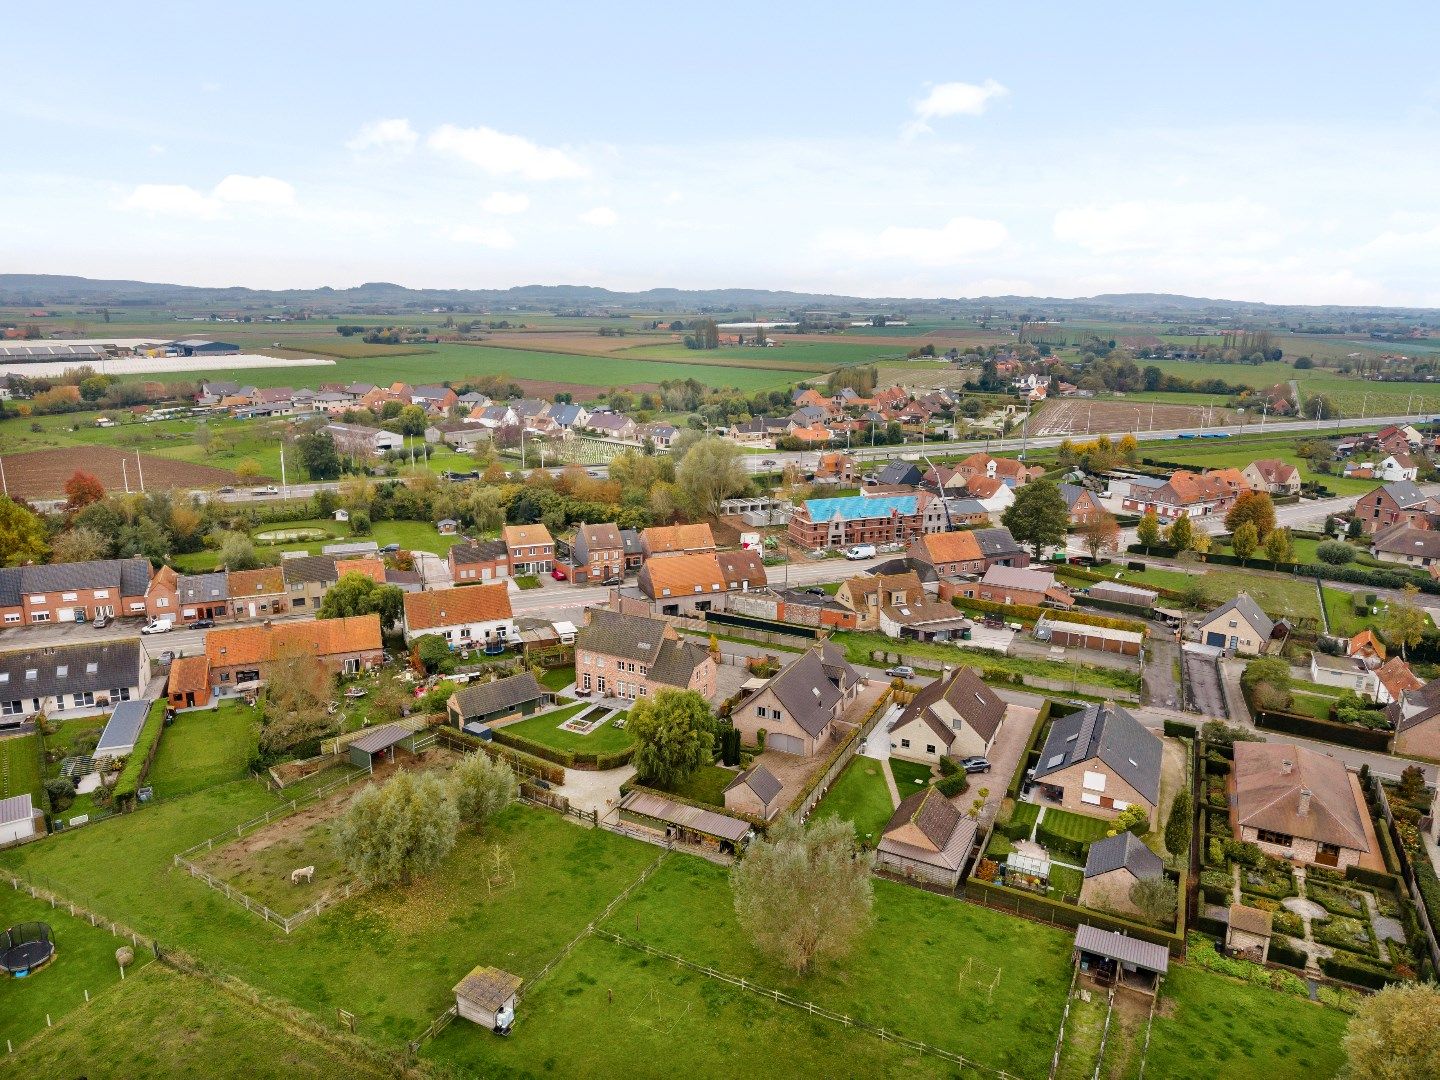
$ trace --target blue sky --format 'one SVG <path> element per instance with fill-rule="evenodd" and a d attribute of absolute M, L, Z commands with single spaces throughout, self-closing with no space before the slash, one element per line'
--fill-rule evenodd
<path fill-rule="evenodd" d="M 1160 291 L 1275 302 L 1440 305 L 1440 79 L 1433 55 L 1440 14 L 1427 5 L 1243 4 L 936 4 L 522 5 L 348 4 L 136 5 L 118 19 L 114 4 L 31 5 L 6 17 L 10 44 L 0 118 L 9 151 L 0 161 L 0 270 L 260 287 L 348 286 L 372 279 L 443 288 L 568 282 L 624 288 L 744 286 L 914 297 Z"/>

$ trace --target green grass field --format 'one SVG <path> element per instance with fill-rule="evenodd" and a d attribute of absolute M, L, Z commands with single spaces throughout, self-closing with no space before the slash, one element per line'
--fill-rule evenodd
<path fill-rule="evenodd" d="M 813 813 L 814 818 L 839 818 L 854 823 L 859 841 L 872 848 L 879 842 L 885 825 L 893 813 L 892 801 L 878 761 L 858 754 L 845 769 L 817 805 Z"/>
<path fill-rule="evenodd" d="M 1242 592 L 1247 592 L 1271 617 L 1310 618 L 1320 620 L 1319 599 L 1312 578 L 1276 577 L 1246 572 L 1243 568 L 1205 566 L 1203 570 L 1203 578 L 1209 595 L 1217 604 Z M 1158 567 L 1149 567 L 1144 571 L 1122 571 L 1119 580 L 1138 585 L 1152 585 L 1174 589 L 1184 589 L 1194 578 L 1194 574 Z"/>
<path fill-rule="evenodd" d="M 158 963 L 141 970 L 133 968 L 124 983 L 78 1010 L 21 1048 L 4 1063 L 6 1073 L 17 1076 L 58 1076 L 83 1075 L 94 1080 L 128 1080 L 135 1077 L 188 1079 L 203 1070 L 211 1075 L 243 1076 L 256 1080 L 317 1080 L 342 1075 L 376 1080 L 387 1074 L 366 1060 L 340 1054 L 328 1043 L 255 1007 L 199 977 L 186 975 Z"/>
<path fill-rule="evenodd" d="M 892 756 L 889 761 L 893 776 L 902 799 L 914 793 L 932 781 L 933 773 L 929 765 L 907 761 Z"/>
<path fill-rule="evenodd" d="M 724 807 L 724 788 L 738 776 L 737 772 L 714 765 L 703 766 L 679 784 L 655 788 L 697 802 L 704 803 L 719 807 Z"/>
<path fill-rule="evenodd" d="M 0 884 L 0 925 L 7 928 L 23 922 L 40 921 L 49 925 L 57 953 L 52 963 L 25 979 L 0 978 L 0 1040 L 12 1040 L 16 1046 L 46 1029 L 46 1014 L 58 1022 L 71 1011 L 84 1008 L 86 990 L 92 997 L 120 982 L 120 972 L 114 955 L 117 948 L 131 944 L 128 938 L 116 938 L 107 929 L 92 927 L 87 919 L 71 916 L 66 909 L 53 909 L 48 903 L 11 888 L 8 880 Z M 136 961 L 126 974 L 131 979 L 154 958 L 144 946 L 133 949 Z"/>
<path fill-rule="evenodd" d="M 503 731 L 526 738 L 558 750 L 603 753 L 625 750 L 634 745 L 634 739 L 626 729 L 615 727 L 613 716 L 599 727 L 586 734 L 563 730 L 559 725 L 574 716 L 594 706 L 589 702 L 584 702 L 532 717 L 504 726 Z"/>
<path fill-rule="evenodd" d="M 1084 842 L 1091 842 L 1104 838 L 1112 826 L 1111 820 L 1071 812 L 1051 807 L 1045 807 L 1041 825 L 1045 830 L 1063 838 Z"/>
<path fill-rule="evenodd" d="M 147 779 L 160 799 L 184 794 L 243 778 L 256 745 L 258 731 L 256 710 L 238 702 L 226 702 L 215 709 L 180 713 L 169 727 L 165 728 Z"/>
<path fill-rule="evenodd" d="M 417 521 L 378 521 L 373 523 L 370 533 L 364 536 L 354 536 L 345 524 L 323 519 L 306 519 L 296 521 L 264 525 L 255 534 L 293 529 L 323 529 L 327 534 L 324 538 L 292 543 L 256 542 L 258 552 L 278 559 L 283 552 L 303 552 L 314 555 L 320 554 L 325 545 L 372 540 L 381 547 L 396 543 L 404 550 L 428 551 L 443 557 L 454 544 L 463 540 L 459 535 L 441 535 L 432 523 Z M 219 551 L 211 549 L 177 555 L 170 560 L 178 570 L 185 573 L 198 573 L 213 569 L 219 564 Z"/>
<path fill-rule="evenodd" d="M 38 797 L 41 784 L 38 744 L 38 735 L 32 733 L 27 735 L 11 736 L 0 739 L 0 799 L 29 793 Z"/>
<path fill-rule="evenodd" d="M 1297 444 L 1306 441 L 1305 435 L 1288 434 L 1281 436 L 1250 437 L 1219 440 L 1178 440 L 1147 444 L 1141 450 L 1142 456 L 1183 465 L 1198 470 L 1233 467 L 1242 469 L 1256 459 L 1275 458 L 1296 466 L 1299 470 L 1303 481 L 1320 484 L 1339 495 L 1362 495 L 1375 488 L 1377 481 L 1346 478 L 1339 474 L 1340 468 L 1336 465 L 1336 473 L 1328 475 L 1316 472 L 1308 459 L 1299 456 L 1295 451 Z M 1323 434 L 1328 437 L 1334 434 L 1327 430 Z"/>

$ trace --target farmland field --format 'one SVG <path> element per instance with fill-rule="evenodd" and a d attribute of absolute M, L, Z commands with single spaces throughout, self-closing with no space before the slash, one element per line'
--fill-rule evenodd
<path fill-rule="evenodd" d="M 1047 400 L 1028 423 L 1031 436 L 1054 435 L 1084 436 L 1091 433 L 1158 430 L 1211 427 L 1259 422 L 1259 417 L 1219 408 L 1153 403 L 1124 403 L 1103 399 L 1076 399 Z"/>
<path fill-rule="evenodd" d="M 139 490 L 143 487 L 156 489 L 215 488 L 236 483 L 235 473 L 227 470 L 148 454 L 128 453 L 113 447 L 92 446 L 83 448 L 55 449 L 8 455 L 5 459 L 6 489 L 12 497 L 23 499 L 53 498 L 63 495 L 65 482 L 77 471 L 85 471 L 96 477 L 111 494 Z"/>

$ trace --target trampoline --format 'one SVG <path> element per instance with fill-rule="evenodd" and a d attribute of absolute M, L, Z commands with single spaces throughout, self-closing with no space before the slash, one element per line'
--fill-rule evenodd
<path fill-rule="evenodd" d="M 13 977 L 20 978 L 25 977 L 45 966 L 54 957 L 55 949 L 48 924 L 37 922 L 17 924 L 0 936 L 0 967 Z"/>

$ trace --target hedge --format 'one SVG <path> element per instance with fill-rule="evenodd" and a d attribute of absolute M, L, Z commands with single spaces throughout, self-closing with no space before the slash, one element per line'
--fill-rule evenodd
<path fill-rule="evenodd" d="M 483 751 L 494 759 L 503 760 L 523 771 L 540 777 L 551 783 L 564 784 L 564 770 L 551 762 L 494 741 L 487 741 L 463 731 L 445 727 L 436 732 L 438 738 L 453 745 L 457 743 L 468 749 Z"/>
<path fill-rule="evenodd" d="M 1050 851 L 1065 855 L 1082 863 L 1086 860 L 1092 841 L 1084 841 L 1061 836 L 1046 828 L 1046 819 L 1042 818 L 1037 826 L 1035 840 Z"/>
<path fill-rule="evenodd" d="M 1271 941 L 1268 952 L 1268 958 L 1271 962 L 1302 970 L 1306 969 L 1308 962 L 1308 957 L 1303 951 L 1292 948 L 1288 943 L 1288 939 L 1276 936 Z"/>
<path fill-rule="evenodd" d="M 566 767 L 575 767 L 575 752 L 556 749 L 525 737 L 508 733 L 503 729 L 492 729 L 493 741 L 501 745 L 522 751 L 532 756 Z"/>
<path fill-rule="evenodd" d="M 1071 928 L 1086 924 L 1105 930 L 1114 931 L 1168 948 L 1171 955 L 1177 957 L 1183 954 L 1184 943 L 1181 935 L 1100 911 L 987 882 L 971 877 L 964 882 L 963 893 L 966 899 Z"/>
<path fill-rule="evenodd" d="M 1054 618 L 1059 617 L 1065 620 L 1103 628 L 1148 633 L 1148 625 L 1131 619 L 1116 619 L 1069 610 L 1029 605 L 1006 604 L 957 596 L 952 599 L 952 605 L 960 609 L 969 609 L 985 613 L 1008 615 L 1020 619 L 1038 620 L 1042 617 Z"/>
<path fill-rule="evenodd" d="M 1189 724 L 1166 717 L 1161 725 L 1164 736 L 1194 739 L 1199 737 L 1199 729 L 1198 725 Z"/>
<path fill-rule="evenodd" d="M 633 758 L 636 749 L 632 747 L 619 751 L 592 753 L 578 753 L 574 755 L 577 767 L 591 766 L 598 771 L 603 771 L 623 766 L 629 764 Z"/>
<path fill-rule="evenodd" d="M 1024 752 L 1020 755 L 1018 764 L 1007 789 L 1007 796 L 1013 799 L 1017 797 L 1029 764 L 1031 754 L 1038 753 L 1040 738 L 1045 731 L 1055 703 L 1048 698 L 1043 700 L 1033 729 L 1027 742 Z"/>
<path fill-rule="evenodd" d="M 1360 749 L 1383 753 L 1389 752 L 1392 737 L 1390 732 L 1329 721 L 1301 715 L 1259 709 L 1255 714 L 1256 727 L 1280 731 Z"/>
<path fill-rule="evenodd" d="M 1381 989 L 1393 982 L 1401 981 L 1399 977 L 1388 971 L 1337 954 L 1333 956 L 1320 958 L 1318 962 L 1322 972 L 1331 978 L 1356 985 L 1377 990 Z"/>
<path fill-rule="evenodd" d="M 692 799 L 685 796 L 649 786 L 633 779 L 621 784 L 619 791 L 622 798 L 633 791 L 647 793 L 672 802 L 743 820 L 756 827 L 757 831 L 764 832 L 770 823 L 761 818 L 721 806 Z"/>
<path fill-rule="evenodd" d="M 159 699 L 152 704 L 132 751 L 127 757 L 112 791 L 112 795 L 116 803 L 127 803 L 135 798 L 156 754 L 164 725 L 164 717 L 169 702 L 165 699 Z"/>
<path fill-rule="evenodd" d="M 1228 930 L 1228 925 L 1225 921 L 1203 914 L 1198 915 L 1194 925 L 1194 929 L 1222 942 L 1225 940 Z"/>
<path fill-rule="evenodd" d="M 1344 875 L 1345 879 L 1388 891 L 1398 896 L 1407 895 L 1407 891 L 1401 878 L 1397 875 L 1386 872 L 1378 872 L 1357 864 L 1351 864 L 1346 869 Z M 1384 834 L 1388 830 L 1378 830 L 1377 835 Z"/>

